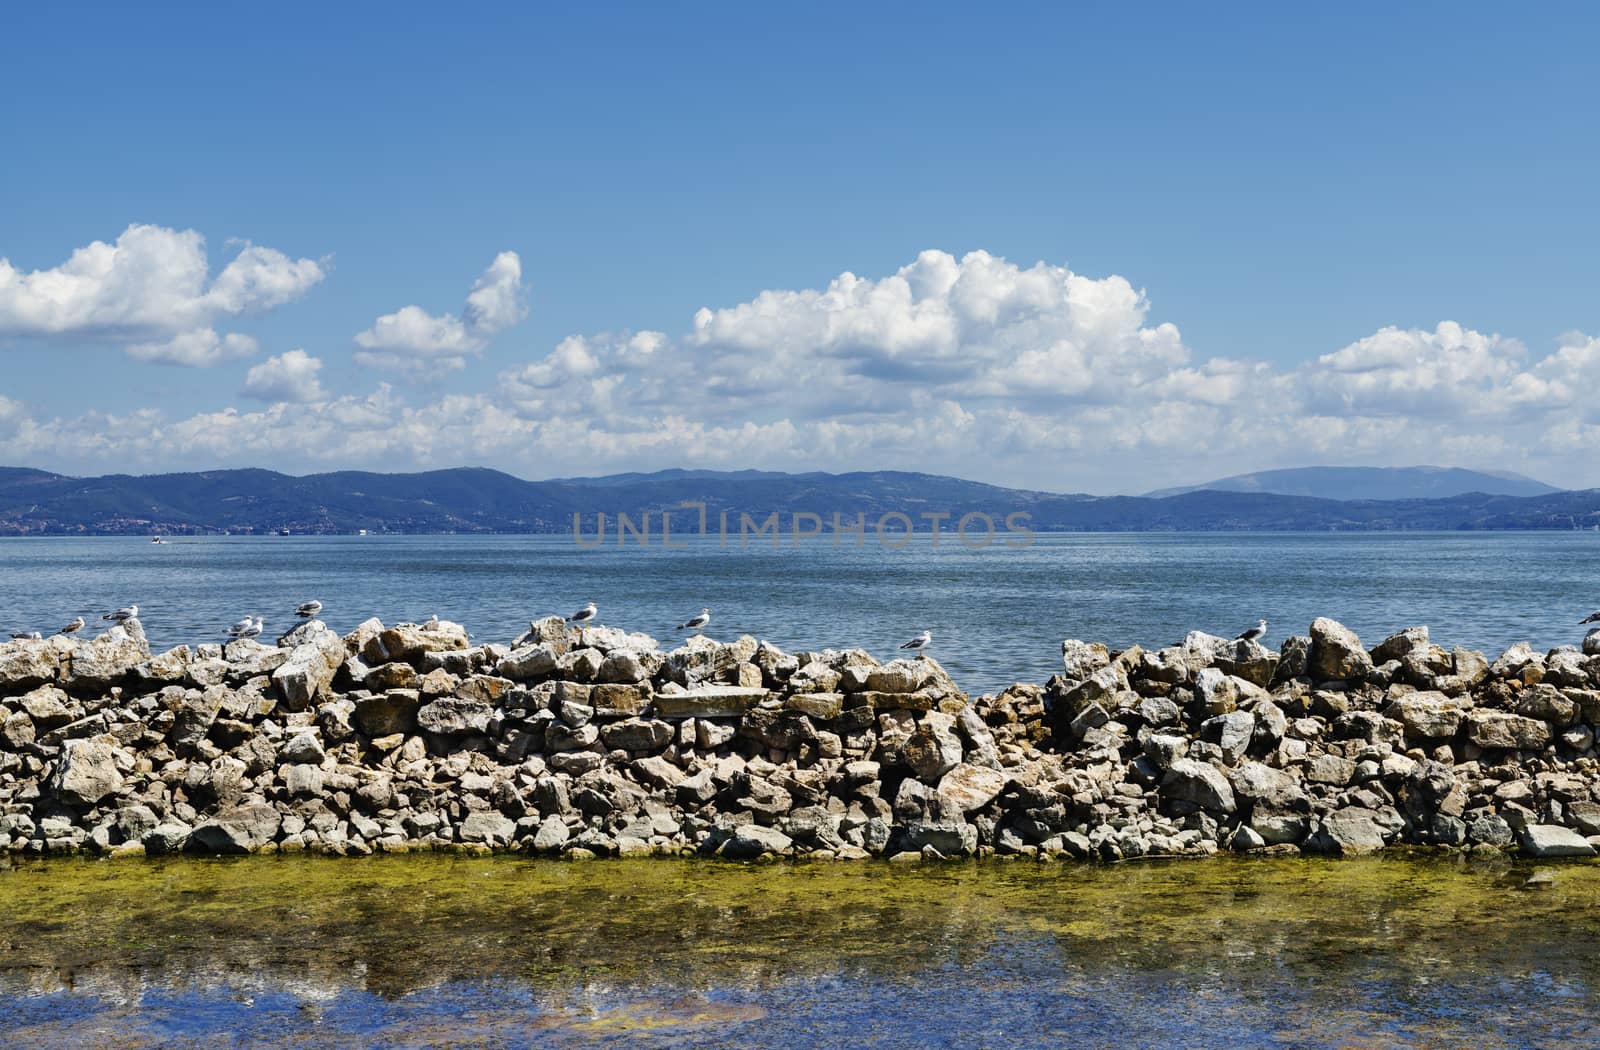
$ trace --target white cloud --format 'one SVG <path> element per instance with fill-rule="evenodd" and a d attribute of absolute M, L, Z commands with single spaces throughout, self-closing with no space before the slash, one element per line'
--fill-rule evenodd
<path fill-rule="evenodd" d="M 364 465 L 390 469 L 482 462 L 533 477 L 689 465 L 786 469 L 919 468 L 1055 490 L 1130 491 L 1271 467 L 1324 463 L 1433 463 L 1522 470 L 1562 484 L 1600 484 L 1591 468 L 1600 446 L 1600 360 L 1600 339 L 1573 334 L 1542 358 L 1511 338 L 1446 321 L 1430 329 L 1385 328 L 1291 367 L 1193 352 L 1174 324 L 1152 321 L 1146 295 L 1121 276 L 1094 278 L 1043 263 L 1020 267 L 986 253 L 929 253 L 879 279 L 843 274 L 817 289 L 767 290 L 742 303 L 698 310 L 678 334 L 626 330 L 568 336 L 544 353 L 505 369 L 483 392 L 411 401 L 386 385 L 365 396 L 330 397 L 321 387 L 319 360 L 297 350 L 251 368 L 243 393 L 270 403 L 259 411 L 212 410 L 173 420 L 152 411 L 40 421 L 0 403 L 0 461 L 31 462 L 74 448 L 90 464 L 97 451 L 116 448 L 120 460 L 158 468 L 270 462 L 317 468 Z M 519 264 L 507 252 L 481 277 L 459 319 L 408 307 L 377 321 L 363 352 L 426 367 L 466 359 L 522 315 Z"/>
<path fill-rule="evenodd" d="M 255 350 L 254 342 L 244 335 L 218 335 L 213 326 L 220 318 L 271 309 L 303 295 L 329 272 L 327 260 L 293 259 L 276 250 L 243 243 L 237 255 L 212 279 L 202 236 L 192 230 L 179 231 L 152 225 L 130 225 L 113 244 L 97 241 L 74 251 L 66 261 L 55 268 L 25 272 L 0 258 L 0 340 L 34 338 L 122 344 L 136 358 L 185 365 L 208 365 Z"/>
<path fill-rule="evenodd" d="M 221 336 L 212 328 L 201 328 L 179 333 L 165 342 L 132 344 L 125 348 L 129 356 L 139 360 L 191 367 L 205 367 L 227 360 L 252 356 L 260 350 L 257 341 L 248 335 L 233 333 Z"/>
<path fill-rule="evenodd" d="M 473 286 L 460 317 L 449 314 L 434 316 L 414 304 L 377 318 L 371 327 L 353 337 L 362 349 L 355 354 L 356 361 L 369 366 L 406 368 L 423 372 L 449 371 L 463 368 L 468 357 L 479 353 L 494 336 L 522 321 L 527 312 L 523 289 L 520 257 L 513 251 L 500 252 Z"/>
<path fill-rule="evenodd" d="M 308 354 L 302 349 L 293 349 L 283 354 L 272 357 L 249 369 L 242 392 L 244 396 L 263 401 L 305 403 L 325 400 L 327 396 L 319 381 L 319 373 L 323 364 L 321 360 Z"/>

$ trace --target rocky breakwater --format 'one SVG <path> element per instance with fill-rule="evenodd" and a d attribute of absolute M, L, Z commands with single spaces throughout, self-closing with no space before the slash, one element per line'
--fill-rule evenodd
<path fill-rule="evenodd" d="M 1362 853 L 1397 844 L 1589 857 L 1600 842 L 1600 770 L 1593 727 L 1600 722 L 1600 639 L 1543 654 L 1515 644 L 1497 657 L 1433 645 L 1425 628 L 1408 628 L 1369 650 L 1345 627 L 1324 619 L 1277 649 L 1193 633 L 1180 644 L 1150 651 L 1065 641 L 1060 676 L 970 700 L 932 658 L 879 662 L 863 650 L 788 653 L 748 637 L 725 643 L 697 637 L 668 652 L 647 636 L 544 618 L 509 645 L 472 645 L 459 624 L 364 624 L 343 638 L 314 619 L 272 647 L 248 640 L 152 653 L 136 619 L 92 639 L 56 638 L 0 644 L 0 848 L 31 853 L 320 852 L 351 855 L 419 849 L 512 850 L 578 856 L 705 852 L 740 860 L 772 855 L 933 858 L 986 854 L 1107 860 L 1234 851 Z"/>

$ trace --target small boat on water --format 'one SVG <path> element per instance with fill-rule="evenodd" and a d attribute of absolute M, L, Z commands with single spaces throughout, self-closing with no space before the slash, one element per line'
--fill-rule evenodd
<path fill-rule="evenodd" d="M 155 544 L 162 544 L 166 542 L 161 536 L 157 535 L 158 536 L 153 536 L 151 542 Z"/>

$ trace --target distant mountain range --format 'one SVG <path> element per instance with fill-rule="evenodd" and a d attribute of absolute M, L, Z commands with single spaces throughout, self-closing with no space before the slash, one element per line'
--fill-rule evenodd
<path fill-rule="evenodd" d="M 813 515 L 828 529 L 836 513 L 846 525 L 864 516 L 869 531 L 887 514 L 886 529 L 903 529 L 905 518 L 924 531 L 933 513 L 947 531 L 966 513 L 987 513 L 1003 535 L 1007 514 L 1026 514 L 1025 526 L 1037 531 L 1367 530 L 1400 529 L 1567 529 L 1600 526 L 1600 489 L 1523 495 L 1476 492 L 1425 498 L 1344 501 L 1296 494 L 1205 489 L 1166 496 L 1110 497 L 1011 489 L 937 475 L 888 471 L 837 474 L 671 470 L 654 473 L 529 481 L 484 468 L 460 468 L 408 474 L 338 472 L 297 477 L 254 468 L 179 474 L 77 478 L 24 468 L 0 468 L 0 535 L 264 533 L 571 533 L 574 514 L 582 514 L 586 536 L 593 538 L 597 513 L 607 514 L 612 543 L 619 512 L 638 524 L 648 512 L 658 541 L 662 511 L 671 511 L 675 536 L 699 530 L 699 509 L 683 503 L 703 503 L 709 530 L 716 533 L 725 512 L 731 535 L 738 536 L 741 514 L 763 523 L 776 512 L 782 531 L 792 529 L 796 514 Z M 807 517 L 802 528 L 820 527 Z"/>
<path fill-rule="evenodd" d="M 1395 500 L 1451 497 L 1471 493 L 1511 496 L 1539 496 L 1563 491 L 1521 474 L 1426 466 L 1410 467 L 1313 467 L 1272 470 L 1226 477 L 1198 485 L 1155 490 L 1144 495 L 1155 499 L 1204 490 L 1305 496 L 1337 500 Z"/>

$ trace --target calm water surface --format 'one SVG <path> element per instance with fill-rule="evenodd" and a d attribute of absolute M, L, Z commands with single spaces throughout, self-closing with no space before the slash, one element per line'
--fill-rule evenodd
<path fill-rule="evenodd" d="M 582 863 L 413 856 L 352 860 L 300 858 L 104 862 L 55 859 L 0 871 L 0 1029 L 13 1046 L 205 1047 L 218 1046 L 718 1046 L 1429 1047 L 1595 1046 L 1600 1043 L 1599 865 L 1575 862 L 1546 870 L 1554 882 L 1529 886 L 1530 867 L 1500 859 L 1218 860 L 1094 868 L 989 862 L 932 866 L 803 864 L 754 867 L 672 860 Z"/>
<path fill-rule="evenodd" d="M 581 549 L 568 537 L 239 537 L 172 540 L 159 546 L 135 537 L 0 540 L 0 628 L 51 630 L 73 617 L 137 601 L 153 643 L 160 647 L 212 639 L 243 614 L 265 615 L 270 629 L 289 627 L 293 606 L 312 596 L 328 603 L 324 618 L 343 631 L 367 617 L 459 620 L 480 640 L 510 640 L 534 617 L 599 602 L 602 621 L 672 639 L 671 627 L 707 605 L 714 611 L 713 637 L 755 634 L 788 649 L 863 645 L 882 655 L 924 627 L 935 631 L 936 654 L 967 689 L 992 689 L 1017 680 L 1043 681 L 1056 669 L 1064 636 L 1129 644 L 1169 644 L 1194 627 L 1233 635 L 1262 615 L 1273 622 L 1272 643 L 1325 614 L 1344 621 L 1371 643 L 1399 627 L 1425 622 L 1440 641 L 1494 651 L 1517 639 L 1548 647 L 1581 640 L 1575 622 L 1600 604 L 1600 533 L 1481 533 L 1271 534 L 1106 534 L 1037 536 L 1031 547 L 973 550 L 919 536 L 901 550 L 820 540 L 721 546 L 714 537 L 688 540 L 688 549 Z"/>

